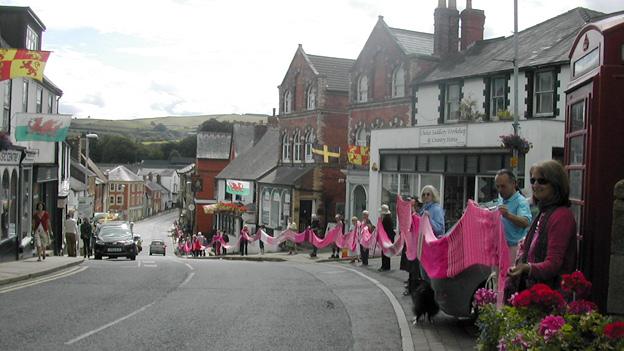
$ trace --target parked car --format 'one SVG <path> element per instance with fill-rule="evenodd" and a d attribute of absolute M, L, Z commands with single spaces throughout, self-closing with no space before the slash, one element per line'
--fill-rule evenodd
<path fill-rule="evenodd" d="M 111 258 L 122 257 L 126 257 L 132 260 L 135 260 L 138 253 L 138 249 L 133 237 L 130 227 L 126 222 L 108 222 L 98 226 L 95 236 L 94 255 L 96 260 L 100 259 L 104 256 Z"/>
<path fill-rule="evenodd" d="M 152 240 L 151 244 L 150 245 L 150 250 L 149 255 L 156 254 L 156 253 L 161 254 L 164 256 L 166 253 L 166 245 L 163 240 Z"/>

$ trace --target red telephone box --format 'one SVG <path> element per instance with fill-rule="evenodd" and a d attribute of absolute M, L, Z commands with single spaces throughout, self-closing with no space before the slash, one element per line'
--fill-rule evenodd
<path fill-rule="evenodd" d="M 579 230 L 579 261 L 581 269 L 593 283 L 593 297 L 603 311 L 606 305 L 609 282 L 609 265 L 611 242 L 613 191 L 615 183 L 624 177 L 624 14 L 619 14 L 586 25 L 578 34 L 570 52 L 570 61 L 571 79 L 566 94 L 565 152 L 564 159 L 570 182 L 570 195 Z"/>

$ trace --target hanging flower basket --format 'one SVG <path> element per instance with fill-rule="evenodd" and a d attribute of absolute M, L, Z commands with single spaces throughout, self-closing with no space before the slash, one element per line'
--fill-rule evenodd
<path fill-rule="evenodd" d="M 8 150 L 13 144 L 12 143 L 8 135 L 9 134 L 3 133 L 5 132 L 0 132 L 0 151 Z"/>
<path fill-rule="evenodd" d="M 215 212 L 224 213 L 228 213 L 239 214 L 244 213 L 248 210 L 247 209 L 244 205 L 234 203 L 224 202 L 218 202 L 216 205 Z"/>
<path fill-rule="evenodd" d="M 505 148 L 511 151 L 516 150 L 521 154 L 526 154 L 533 147 L 532 143 L 523 138 L 518 135 L 512 134 L 502 135 L 499 137 L 501 141 L 501 147 Z"/>

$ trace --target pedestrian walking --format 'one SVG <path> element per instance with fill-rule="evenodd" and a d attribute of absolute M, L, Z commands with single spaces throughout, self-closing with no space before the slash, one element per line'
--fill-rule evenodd
<path fill-rule="evenodd" d="M 67 253 L 69 257 L 77 257 L 77 235 L 79 232 L 77 222 L 73 217 L 73 212 L 71 212 L 66 215 L 66 219 L 64 223 L 65 240 L 66 240 Z"/>
<path fill-rule="evenodd" d="M 45 206 L 42 202 L 38 202 L 36 206 L 36 210 L 33 216 L 33 220 L 32 229 L 34 234 L 36 247 L 37 249 L 38 261 L 45 260 L 46 256 L 46 249 L 50 242 L 51 229 L 51 225 L 49 213 L 45 210 Z"/>
<path fill-rule="evenodd" d="M 89 221 L 88 217 L 85 216 L 82 220 L 80 227 L 80 236 L 83 242 L 83 246 L 84 250 L 83 257 L 88 258 L 90 257 L 92 252 L 90 242 L 92 234 L 92 227 Z"/>

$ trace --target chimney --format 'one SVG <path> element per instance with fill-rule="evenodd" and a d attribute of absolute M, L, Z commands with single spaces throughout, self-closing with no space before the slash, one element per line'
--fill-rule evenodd
<path fill-rule="evenodd" d="M 442 57 L 450 56 L 458 52 L 459 36 L 459 13 L 456 7 L 456 0 L 449 0 L 449 5 L 447 9 L 445 0 L 438 0 L 438 6 L 434 12 L 434 55 Z"/>
<path fill-rule="evenodd" d="M 466 0 L 466 8 L 461 13 L 461 48 L 462 52 L 472 44 L 483 39 L 485 16 L 483 10 L 473 9 L 471 0 Z"/>

